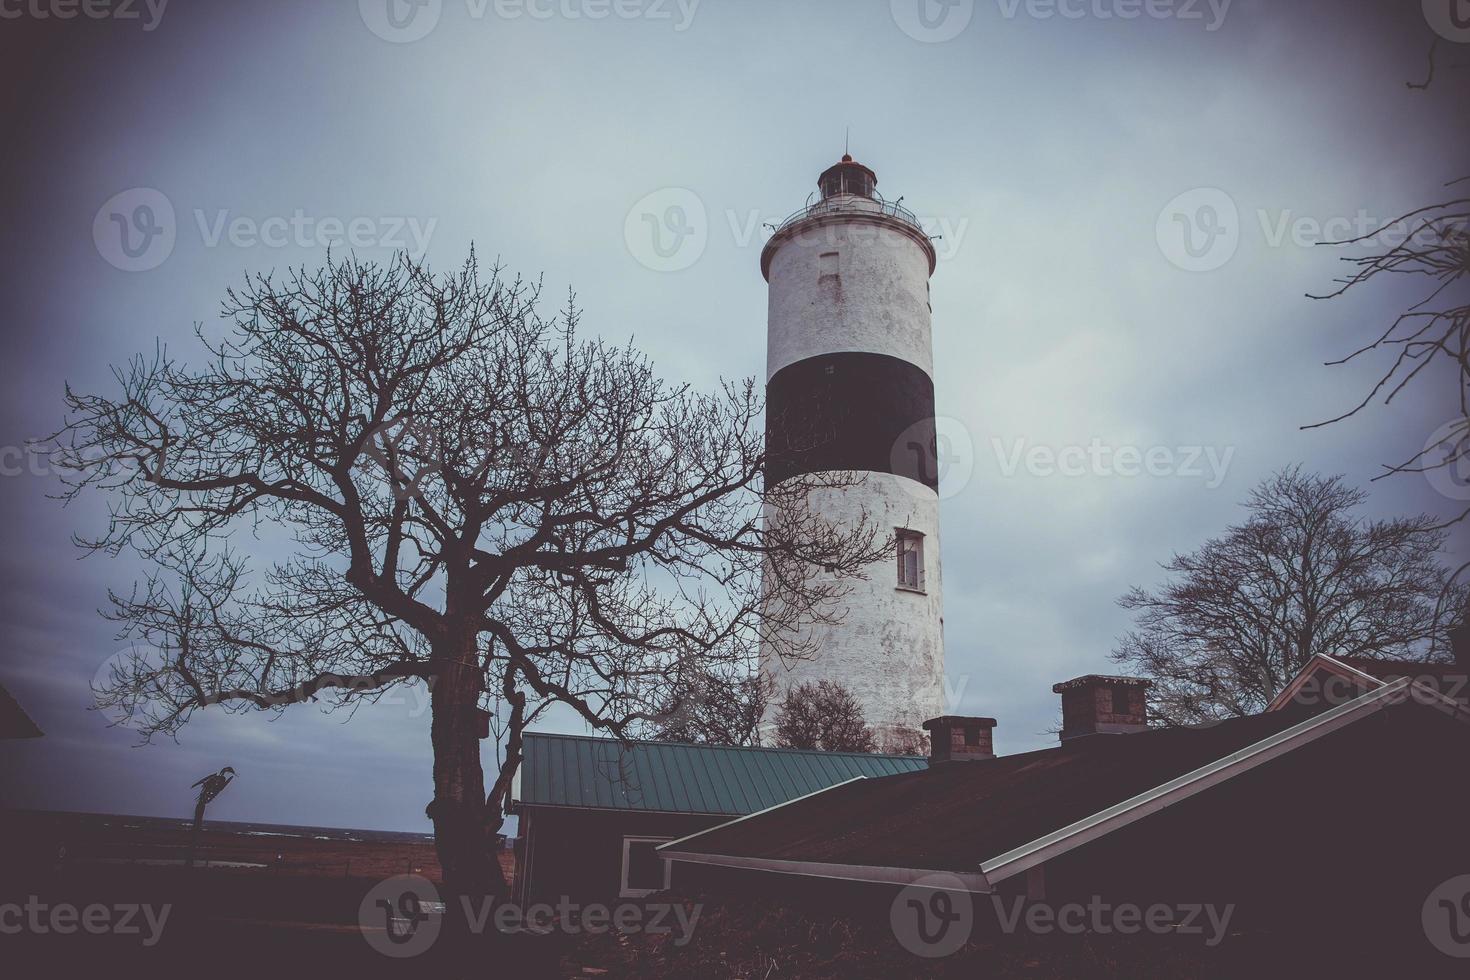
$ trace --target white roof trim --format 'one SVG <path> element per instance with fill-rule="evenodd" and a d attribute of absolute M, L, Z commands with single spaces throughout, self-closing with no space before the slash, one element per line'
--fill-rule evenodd
<path fill-rule="evenodd" d="M 1323 667 L 1339 676 L 1362 681 L 1371 689 L 1384 687 L 1389 682 L 1356 668 L 1326 654 L 1315 654 L 1292 682 L 1268 705 L 1266 712 L 1277 710 L 1298 693 L 1318 667 Z M 1470 721 L 1470 710 L 1459 701 L 1425 682 L 1423 678 L 1406 675 L 1399 679 L 1412 681 L 1413 692 L 1407 695 L 1452 717 Z"/>
<path fill-rule="evenodd" d="M 1313 655 L 1297 675 L 1270 703 L 1265 710 L 1269 713 L 1278 709 L 1293 698 L 1316 672 L 1316 668 L 1323 667 L 1340 676 L 1350 679 L 1364 681 L 1370 689 L 1383 686 L 1386 682 L 1379 678 L 1350 666 L 1328 655 L 1319 653 Z"/>
<path fill-rule="evenodd" d="M 909 885 L 922 881 L 932 890 L 961 890 L 971 893 L 988 893 L 992 891 L 991 884 L 983 872 L 885 867 L 732 856 L 694 852 L 664 851 L 672 845 L 666 844 L 658 848 L 668 859 L 691 863 L 756 870 L 835 880 L 886 884 Z M 945 888 L 944 881 L 947 877 L 957 880 L 962 888 Z"/>
<path fill-rule="evenodd" d="M 752 813 L 744 815 L 658 846 L 656 850 L 661 852 L 697 838 L 705 834 L 710 833 L 754 817 L 766 814 L 795 803 L 821 794 L 833 789 L 868 778 L 862 774 L 851 778 L 791 799 Z"/>
<path fill-rule="evenodd" d="M 1189 798 L 1208 789 L 1401 701 L 1399 697 L 1412 685 L 1409 679 L 1402 678 L 1145 792 L 982 863 L 981 870 L 991 882 L 1001 881 Z"/>

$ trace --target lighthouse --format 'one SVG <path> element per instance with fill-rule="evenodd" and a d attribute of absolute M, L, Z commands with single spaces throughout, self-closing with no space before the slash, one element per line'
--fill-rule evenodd
<path fill-rule="evenodd" d="M 930 288 L 936 251 L 912 212 L 879 196 L 875 171 L 846 156 L 823 172 L 809 204 L 779 225 L 761 252 L 761 270 L 768 284 L 767 435 L 770 460 L 766 476 L 769 486 L 807 474 L 836 471 L 852 475 L 839 486 L 814 487 L 804 500 L 824 518 L 837 523 L 866 520 L 894 539 L 890 560 L 870 566 L 865 580 L 854 580 L 833 621 L 801 626 L 803 645 L 815 654 L 802 659 L 786 658 L 769 642 L 761 650 L 761 669 L 773 687 L 772 708 L 796 684 L 824 680 L 839 682 L 853 693 L 884 749 L 912 748 L 924 720 L 944 714 L 944 662 Z"/>

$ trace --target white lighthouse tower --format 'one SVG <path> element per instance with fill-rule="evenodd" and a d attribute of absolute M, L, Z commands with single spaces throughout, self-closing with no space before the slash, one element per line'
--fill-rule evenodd
<path fill-rule="evenodd" d="M 833 522 L 866 518 L 897 537 L 892 560 L 869 567 L 867 581 L 855 580 L 837 624 L 809 624 L 804 631 L 817 656 L 800 660 L 785 660 L 769 645 L 762 650 L 762 670 L 775 686 L 773 704 L 794 684 L 826 679 L 852 690 L 881 743 L 892 746 L 917 732 L 923 720 L 943 714 L 944 661 L 929 281 L 937 256 L 913 213 L 878 196 L 874 171 L 846 156 L 819 176 L 816 199 L 780 225 L 763 249 L 760 266 L 768 283 L 767 434 L 772 460 L 766 477 L 771 486 L 805 473 L 839 471 L 856 473 L 856 483 L 812 491 L 808 505 Z"/>

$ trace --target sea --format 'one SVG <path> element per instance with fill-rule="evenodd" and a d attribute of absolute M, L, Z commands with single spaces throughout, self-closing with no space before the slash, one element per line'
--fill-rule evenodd
<path fill-rule="evenodd" d="M 206 818 L 207 829 L 256 836 L 288 837 L 334 841 L 412 843 L 433 843 L 433 834 L 414 832 L 231 821 Z M 42 811 L 12 809 L 1 811 L 22 818 L 43 818 L 49 823 L 65 823 L 78 828 L 124 830 L 188 831 L 192 826 L 192 819 L 185 818 L 89 813 L 69 811 Z"/>

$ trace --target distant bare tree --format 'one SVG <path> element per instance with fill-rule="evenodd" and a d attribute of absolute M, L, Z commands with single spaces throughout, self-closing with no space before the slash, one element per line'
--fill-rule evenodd
<path fill-rule="evenodd" d="M 877 751 L 885 754 L 896 755 L 924 756 L 929 754 L 929 737 L 917 726 L 902 726 L 884 727 L 877 735 Z"/>
<path fill-rule="evenodd" d="M 638 351 L 577 339 L 577 309 L 544 319 L 537 285 L 481 271 L 473 255 L 457 273 L 439 277 L 404 256 L 386 265 L 328 259 L 322 269 L 252 277 L 222 305 L 229 326 L 216 337 L 196 330 L 207 358 L 191 367 L 161 351 L 115 372 L 121 392 L 108 397 L 67 391 L 68 426 L 56 437 L 70 499 L 91 488 L 110 492 L 111 520 L 103 536 L 79 542 L 92 552 L 141 554 L 149 571 L 130 593 L 111 594 L 111 616 L 142 649 L 103 684 L 98 699 L 148 736 L 174 733 L 199 709 L 270 710 L 321 698 L 334 705 L 376 698 L 393 685 L 422 680 L 430 689 L 434 827 L 447 890 L 455 896 L 505 895 L 493 848 L 527 726 L 549 704 L 567 705 L 591 727 L 622 737 L 657 714 L 688 677 L 750 662 L 762 642 L 802 657 L 797 621 L 831 621 L 853 577 L 889 549 L 865 518 L 839 528 L 802 505 L 814 488 L 847 485 L 851 474 L 813 476 L 766 488 L 762 406 L 751 380 L 705 395 L 661 382 Z M 502 738 L 499 770 L 487 793 L 480 743 L 488 712 Z M 256 535 L 288 557 L 254 568 L 237 546 Z M 764 615 L 764 589 L 779 596 L 786 615 Z"/>
<path fill-rule="evenodd" d="M 1111 654 L 1114 660 L 1153 680 L 1154 715 L 1165 724 L 1184 724 L 1260 712 L 1314 654 L 1378 657 L 1446 657 L 1446 626 L 1436 621 L 1435 609 L 1448 577 L 1437 556 L 1448 532 L 1428 515 L 1373 522 L 1353 515 L 1366 496 L 1337 477 L 1306 475 L 1291 467 L 1266 480 L 1253 491 L 1246 505 L 1249 517 L 1191 554 L 1176 555 L 1163 567 L 1177 578 L 1154 592 L 1135 587 L 1119 604 L 1138 613 L 1137 626 Z"/>
<path fill-rule="evenodd" d="M 650 723 L 651 737 L 659 741 L 732 746 L 758 746 L 761 742 L 759 729 L 767 707 L 770 690 L 770 681 L 757 671 L 746 668 L 733 673 L 706 671 L 693 678 L 673 695 L 662 715 Z"/>
<path fill-rule="evenodd" d="M 843 685 L 827 680 L 796 685 L 789 689 L 779 705 L 775 723 L 775 742 L 778 747 L 839 752 L 877 752 L 878 746 L 874 734 L 865 721 L 861 708 L 853 694 Z"/>

